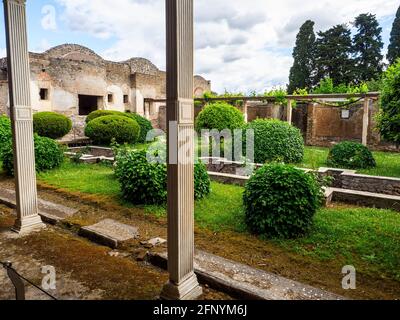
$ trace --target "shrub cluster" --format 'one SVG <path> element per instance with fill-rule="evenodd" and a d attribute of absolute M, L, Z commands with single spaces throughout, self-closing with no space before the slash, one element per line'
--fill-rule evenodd
<path fill-rule="evenodd" d="M 3 143 L 7 141 L 11 138 L 11 122 L 9 118 L 5 116 L 0 116 L 0 143 Z"/>
<path fill-rule="evenodd" d="M 127 117 L 123 116 L 113 115 L 109 115 L 96 118 L 88 123 L 85 129 L 85 135 L 91 139 L 95 144 L 104 145 L 108 145 L 114 140 L 118 143 L 137 143 L 140 133 L 140 127 L 136 121 Z"/>
<path fill-rule="evenodd" d="M 238 129 L 243 127 L 245 123 L 243 114 L 236 108 L 224 102 L 217 102 L 208 105 L 200 112 L 196 119 L 195 125 L 198 132 L 203 129 L 207 129 L 211 130 L 215 129 L 221 131 L 227 129 L 231 130 Z"/>
<path fill-rule="evenodd" d="M 254 159 L 256 163 L 263 163 L 273 161 L 282 161 L 286 163 L 297 163 L 302 161 L 304 156 L 304 141 L 301 133 L 299 129 L 285 122 L 278 120 L 273 120 L 257 119 L 247 124 L 245 128 L 254 130 Z M 245 142 L 246 137 L 244 137 Z"/>
<path fill-rule="evenodd" d="M 125 116 L 129 117 L 136 121 L 139 124 L 140 128 L 140 134 L 138 140 L 139 143 L 144 143 L 146 142 L 146 138 L 149 131 L 153 130 L 153 127 L 150 121 L 136 113 L 125 113 Z"/>
<path fill-rule="evenodd" d="M 149 162 L 147 158 L 147 154 L 145 150 L 128 150 L 121 148 L 117 153 L 116 160 L 115 173 L 120 184 L 123 197 L 128 201 L 135 204 L 162 204 L 166 203 L 167 197 L 167 168 L 165 163 Z M 210 181 L 204 164 L 196 164 L 194 178 L 195 182 L 194 190 L 195 198 L 199 199 L 210 193 Z"/>
<path fill-rule="evenodd" d="M 0 161 L 2 157 L 2 150 L 5 146 L 7 143 L 7 142 L 11 140 L 11 122 L 9 118 L 5 116 L 0 116 Z"/>
<path fill-rule="evenodd" d="M 70 132 L 72 128 L 72 121 L 67 117 L 61 114 L 56 113 L 52 112 L 40 112 L 33 115 L 33 124 L 34 132 L 43 137 L 47 137 L 53 139 L 57 139 L 61 138 Z"/>
<path fill-rule="evenodd" d="M 245 218 L 247 226 L 253 233 L 271 238 L 271 237 L 292 238 L 304 235 L 311 227 L 314 215 L 321 203 L 322 195 L 321 187 L 317 179 L 313 174 L 305 172 L 290 165 L 278 164 L 273 163 L 262 167 L 252 176 L 246 185 L 244 195 Z"/>
<path fill-rule="evenodd" d="M 64 159 L 64 152 L 63 147 L 59 145 L 56 141 L 46 137 L 41 137 L 35 134 L 34 139 L 35 163 L 37 172 L 45 171 L 59 167 L 62 163 Z M 6 173 L 11 176 L 14 174 L 13 157 L 13 152 L 12 143 L 10 139 L 5 143 L 2 153 L 3 168 Z"/>
<path fill-rule="evenodd" d="M 119 111 L 107 110 L 98 110 L 89 114 L 86 119 L 86 123 L 90 123 L 91 121 L 101 117 L 113 115 L 114 116 L 122 116 L 127 117 L 137 122 L 140 127 L 140 132 L 139 137 L 138 137 L 136 142 L 142 143 L 146 142 L 147 133 L 153 129 L 151 122 L 145 118 L 136 113 L 124 113 Z"/>
<path fill-rule="evenodd" d="M 370 150 L 365 146 L 359 143 L 347 141 L 336 144 L 330 151 L 327 160 L 327 165 L 331 167 L 336 167 L 346 169 L 359 169 L 376 167 L 376 162 Z"/>

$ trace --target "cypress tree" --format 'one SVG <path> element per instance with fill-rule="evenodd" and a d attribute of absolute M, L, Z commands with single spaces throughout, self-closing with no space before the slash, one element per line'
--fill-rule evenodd
<path fill-rule="evenodd" d="M 396 60 L 396 59 L 400 57 L 400 7 L 399 7 L 396 14 L 396 17 L 393 24 L 391 33 L 390 38 L 390 45 L 389 43 L 387 58 L 390 64 L 393 64 Z"/>
<path fill-rule="evenodd" d="M 316 42 L 316 75 L 314 79 L 314 85 L 319 83 L 323 78 L 331 78 L 335 86 L 342 84 L 347 84 L 353 81 L 355 68 L 354 61 L 351 56 L 353 51 L 352 44 L 351 32 L 346 25 L 337 25 L 324 32 L 319 32 Z"/>
<path fill-rule="evenodd" d="M 290 71 L 288 89 L 288 93 L 293 93 L 296 89 L 301 88 L 311 88 L 312 84 L 312 75 L 314 68 L 314 53 L 315 43 L 316 37 L 314 31 L 314 22 L 308 19 L 301 27 L 296 39 L 296 44 L 293 53 L 294 63 Z"/>
<path fill-rule="evenodd" d="M 361 14 L 355 19 L 354 26 L 358 29 L 353 39 L 353 48 L 355 56 L 355 81 L 357 83 L 374 79 L 378 79 L 382 72 L 383 67 L 382 62 L 383 56 L 381 52 L 383 47 L 382 36 L 381 37 L 382 28 L 380 27 L 375 15 L 369 14 Z"/>

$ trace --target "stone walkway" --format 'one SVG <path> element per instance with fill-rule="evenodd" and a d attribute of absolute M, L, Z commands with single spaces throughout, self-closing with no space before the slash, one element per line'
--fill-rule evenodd
<path fill-rule="evenodd" d="M 47 266 L 46 262 L 36 259 L 31 255 L 21 254 L 17 245 L 13 244 L 13 240 L 17 239 L 16 234 L 4 230 L 0 232 L 0 260 L 4 262 L 8 261 L 12 261 L 13 268 L 26 278 L 40 286 L 43 279 L 46 275 L 42 273 L 42 267 Z M 100 289 L 91 290 L 82 282 L 73 279 L 72 273 L 60 272 L 60 270 L 56 270 L 56 290 L 47 290 L 58 299 L 67 300 L 88 300 L 101 299 L 104 291 Z M 0 300 L 15 300 L 15 291 L 13 286 L 7 275 L 6 269 L 0 268 Z M 51 298 L 29 284 L 26 284 L 26 300 L 51 300 Z"/>

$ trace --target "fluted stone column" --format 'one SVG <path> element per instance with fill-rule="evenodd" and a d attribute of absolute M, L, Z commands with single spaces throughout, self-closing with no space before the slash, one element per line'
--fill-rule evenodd
<path fill-rule="evenodd" d="M 193 134 L 194 130 L 193 72 L 193 0 L 166 0 L 167 43 L 167 116 L 168 138 L 168 268 L 170 276 L 169 282 L 165 285 L 160 298 L 172 300 L 183 300 L 196 299 L 202 294 L 202 290 L 198 283 L 193 264 L 194 248 L 194 140 Z M 185 144 L 185 151 L 177 150 Z"/>
<path fill-rule="evenodd" d="M 8 77 L 10 102 L 10 113 L 12 125 L 14 156 L 14 168 L 16 191 L 17 219 L 13 230 L 19 233 L 25 233 L 37 228 L 44 226 L 38 213 L 37 206 L 37 197 L 34 153 L 32 112 L 30 94 L 30 77 L 29 58 L 27 44 L 27 38 L 25 4 L 25 0 L 4 0 L 5 22 L 7 49 Z"/>
<path fill-rule="evenodd" d="M 369 122 L 369 111 L 370 99 L 366 98 L 364 100 L 363 113 L 363 117 L 362 136 L 362 144 L 365 146 L 369 145 L 368 144 L 368 140 Z"/>

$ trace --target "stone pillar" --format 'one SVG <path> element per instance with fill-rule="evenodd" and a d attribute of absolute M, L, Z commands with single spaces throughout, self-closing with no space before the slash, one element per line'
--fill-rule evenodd
<path fill-rule="evenodd" d="M 249 122 L 248 121 L 248 104 L 247 100 L 244 100 L 243 103 L 243 111 L 245 123 Z"/>
<path fill-rule="evenodd" d="M 17 219 L 13 230 L 19 233 L 25 233 L 37 228 L 44 226 L 38 213 L 37 206 L 37 198 L 33 132 L 32 110 L 30 96 L 30 75 L 29 58 L 27 44 L 27 38 L 25 4 L 25 0 L 4 0 L 5 22 L 7 49 L 8 77 L 10 101 L 10 115 L 12 124 L 14 159 L 14 168 L 16 191 Z"/>
<path fill-rule="evenodd" d="M 369 111 L 370 99 L 366 98 L 364 99 L 363 118 L 362 137 L 362 144 L 365 146 L 369 145 L 368 144 L 368 140 L 369 122 Z"/>
<path fill-rule="evenodd" d="M 290 124 L 292 124 L 292 100 L 289 99 L 287 102 L 287 122 Z"/>
<path fill-rule="evenodd" d="M 166 0 L 167 48 L 167 116 L 168 138 L 168 260 L 169 282 L 165 285 L 161 294 L 161 298 L 171 300 L 188 300 L 198 298 L 202 293 L 202 289 L 199 285 L 194 270 L 194 147 L 194 112 L 193 89 L 193 53 L 194 49 L 193 38 L 193 0 Z M 185 151 L 178 150 L 183 144 Z"/>
<path fill-rule="evenodd" d="M 150 120 L 150 113 L 151 105 L 153 102 L 148 101 L 146 102 L 145 100 L 144 105 L 144 117 L 149 120 Z"/>

